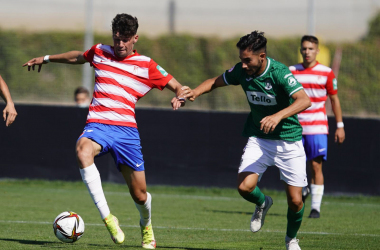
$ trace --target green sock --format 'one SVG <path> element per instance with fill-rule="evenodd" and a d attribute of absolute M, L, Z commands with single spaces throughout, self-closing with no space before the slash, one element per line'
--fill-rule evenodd
<path fill-rule="evenodd" d="M 254 190 L 250 193 L 247 195 L 241 196 L 248 201 L 253 203 L 259 206 L 260 206 L 264 203 L 265 199 L 265 196 L 261 191 L 257 185 Z"/>
<path fill-rule="evenodd" d="M 295 238 L 299 229 L 300 228 L 303 216 L 305 204 L 302 208 L 300 211 L 296 212 L 292 211 L 288 206 L 287 221 L 287 230 L 286 235 L 290 238 Z"/>

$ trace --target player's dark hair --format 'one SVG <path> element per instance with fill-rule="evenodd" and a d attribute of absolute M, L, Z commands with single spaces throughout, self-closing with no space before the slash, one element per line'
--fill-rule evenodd
<path fill-rule="evenodd" d="M 236 45 L 240 50 L 244 50 L 248 49 L 249 51 L 256 52 L 262 51 L 263 50 L 266 54 L 266 48 L 267 40 L 264 36 L 264 32 L 260 32 L 256 30 L 240 38 L 239 42 Z"/>
<path fill-rule="evenodd" d="M 87 88 L 83 87 L 80 87 L 76 88 L 76 89 L 74 93 L 74 96 L 78 95 L 76 94 L 80 94 L 84 93 L 88 95 L 89 95 L 89 90 L 88 92 Z"/>
<path fill-rule="evenodd" d="M 314 36 L 310 35 L 304 35 L 301 39 L 301 45 L 302 47 L 302 43 L 306 41 L 313 43 L 315 43 L 317 46 L 319 43 L 318 38 Z"/>
<path fill-rule="evenodd" d="M 119 34 L 128 38 L 129 38 L 137 34 L 138 27 L 139 27 L 137 18 L 132 16 L 128 14 L 123 13 L 121 14 L 117 14 L 113 20 L 112 23 L 112 30 L 113 34 L 115 34 L 119 32 Z"/>

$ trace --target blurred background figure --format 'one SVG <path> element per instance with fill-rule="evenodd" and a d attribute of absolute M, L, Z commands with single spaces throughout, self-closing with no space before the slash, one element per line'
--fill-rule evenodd
<path fill-rule="evenodd" d="M 78 107 L 87 107 L 90 105 L 91 101 L 89 92 L 86 88 L 81 86 L 76 89 L 74 93 L 74 99 Z"/>
<path fill-rule="evenodd" d="M 7 127 L 11 125 L 14 121 L 17 115 L 17 113 L 15 109 L 13 101 L 11 97 L 9 89 L 7 85 L 1 76 L 0 74 L 0 95 L 6 103 L 6 106 L 3 111 L 3 117 L 5 122 L 6 120 L 6 125 Z"/>

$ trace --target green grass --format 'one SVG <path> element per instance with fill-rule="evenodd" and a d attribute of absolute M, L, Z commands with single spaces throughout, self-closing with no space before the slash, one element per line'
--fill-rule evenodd
<path fill-rule="evenodd" d="M 113 214 L 117 216 L 126 235 L 126 241 L 121 245 L 115 245 L 110 238 L 90 197 L 83 183 L 79 182 L 60 182 L 17 180 L 2 180 L 0 184 L 0 249 L 141 249 L 140 244 L 139 215 L 125 185 L 104 183 L 104 189 L 108 203 Z M 280 192 L 264 190 L 265 193 L 272 196 L 274 204 L 267 214 L 265 225 L 260 232 L 254 234 L 249 231 L 249 221 L 255 206 L 241 198 L 235 190 L 231 189 L 156 186 L 149 186 L 148 191 L 153 195 L 153 223 L 158 249 L 185 249 L 189 250 L 206 249 L 285 249 L 284 240 L 286 225 L 286 198 L 284 192 Z M 366 197 L 362 196 L 348 197 L 338 197 L 325 195 L 320 219 L 307 219 L 310 209 L 310 200 L 307 201 L 304 219 L 298 236 L 302 249 L 380 249 L 380 197 Z M 53 234 L 52 223 L 57 214 L 67 210 L 75 211 L 80 214 L 86 225 L 84 236 L 75 244 L 60 243 Z"/>

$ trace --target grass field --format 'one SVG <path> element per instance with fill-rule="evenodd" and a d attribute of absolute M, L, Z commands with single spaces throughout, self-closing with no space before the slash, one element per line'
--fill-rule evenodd
<path fill-rule="evenodd" d="M 139 215 L 125 185 L 105 183 L 104 188 L 107 200 L 112 212 L 117 216 L 126 235 L 126 241 L 121 245 L 115 245 L 110 238 L 90 197 L 83 183 L 79 182 L 20 181 L 4 180 L 0 182 L 1 201 L 0 206 L 0 249 L 141 249 L 140 244 Z M 185 249 L 189 250 L 206 249 L 285 249 L 284 240 L 286 225 L 286 198 L 284 192 L 263 191 L 273 197 L 274 204 L 267 214 L 265 225 L 260 232 L 254 234 L 249 231 L 249 220 L 255 207 L 241 198 L 234 189 L 201 188 L 158 186 L 152 186 L 147 188 L 153 197 L 153 223 L 158 249 Z M 325 195 L 322 207 L 321 219 L 307 219 L 310 209 L 310 200 L 307 201 L 304 219 L 298 236 L 302 250 L 315 249 L 380 249 L 380 197 L 336 197 Z M 73 244 L 61 243 L 53 234 L 52 223 L 55 217 L 65 210 L 75 211 L 81 215 L 86 225 L 84 236 Z"/>

